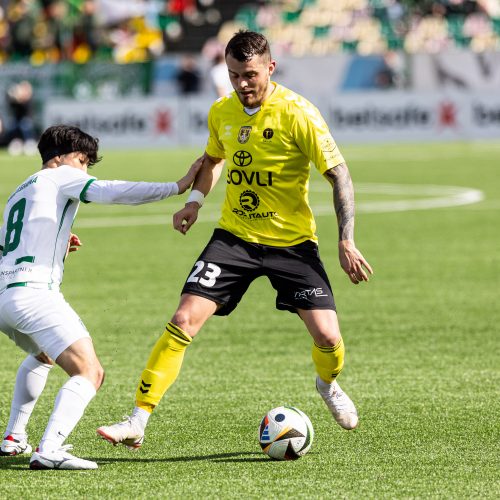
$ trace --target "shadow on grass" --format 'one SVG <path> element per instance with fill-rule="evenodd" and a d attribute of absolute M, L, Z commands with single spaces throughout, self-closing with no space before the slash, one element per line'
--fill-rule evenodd
<path fill-rule="evenodd" d="M 23 456 L 4 456 L 0 457 L 0 470 L 11 469 L 27 470 L 29 467 L 30 455 L 25 455 Z"/>
<path fill-rule="evenodd" d="M 105 465 L 114 463 L 125 462 L 130 463 L 134 462 L 141 463 L 157 463 L 182 462 L 203 461 L 226 462 L 244 463 L 245 462 L 269 462 L 269 458 L 255 452 L 241 452 L 237 453 L 229 453 L 205 455 L 164 458 L 137 458 L 133 457 L 127 458 L 121 457 L 107 458 L 92 458 L 100 465 Z"/>
<path fill-rule="evenodd" d="M 228 453 L 193 456 L 188 456 L 165 458 L 156 458 L 116 457 L 112 458 L 108 457 L 81 457 L 90 460 L 96 461 L 100 467 L 116 463 L 136 463 L 140 464 L 151 463 L 169 463 L 182 462 L 205 461 L 232 463 L 269 463 L 274 461 L 260 453 L 252 452 L 240 452 L 238 453 Z M 0 470 L 12 469 L 15 470 L 29 470 L 29 456 L 17 456 L 15 457 L 2 457 L 0 460 Z"/>

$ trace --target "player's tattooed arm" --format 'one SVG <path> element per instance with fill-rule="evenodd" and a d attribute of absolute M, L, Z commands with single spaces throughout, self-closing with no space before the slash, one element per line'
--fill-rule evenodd
<path fill-rule="evenodd" d="M 333 187 L 333 200 L 338 223 L 339 235 L 339 241 L 354 239 L 354 219 L 355 215 L 354 192 L 353 186 L 349 171 L 345 162 L 325 172 L 325 175 Z"/>
<path fill-rule="evenodd" d="M 354 241 L 354 221 L 355 211 L 353 186 L 349 171 L 346 164 L 343 163 L 329 170 L 324 174 L 333 187 L 333 191 L 334 205 L 337 217 L 339 233 L 339 259 L 342 268 L 348 276 L 352 283 L 357 284 L 361 282 L 369 280 L 369 274 L 373 273 L 371 266 L 356 247 Z"/>

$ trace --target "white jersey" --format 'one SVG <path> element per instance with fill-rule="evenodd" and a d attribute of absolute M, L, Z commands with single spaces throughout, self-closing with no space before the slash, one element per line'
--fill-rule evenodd
<path fill-rule="evenodd" d="M 80 202 L 117 203 L 132 205 L 160 200 L 178 193 L 177 183 L 157 183 L 114 181 L 101 181 L 74 167 L 64 165 L 59 167 L 44 169 L 32 175 L 14 191 L 8 200 L 4 213 L 3 224 L 0 230 L 0 291 L 15 286 L 27 286 L 35 288 L 58 289 L 63 277 L 64 261 L 72 227 Z"/>

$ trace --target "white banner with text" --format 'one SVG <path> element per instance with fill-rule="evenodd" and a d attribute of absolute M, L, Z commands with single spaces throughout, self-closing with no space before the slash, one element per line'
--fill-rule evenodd
<path fill-rule="evenodd" d="M 451 93 L 366 92 L 337 94 L 326 100 L 313 100 L 329 125 L 335 139 L 340 143 L 457 140 L 500 139 L 500 94 Z M 197 98 L 143 98 L 114 101 L 47 101 L 44 110 L 44 126 L 60 123 L 72 124 L 99 138 L 103 147 L 161 147 L 190 145 L 204 147 L 208 134 L 206 122 L 208 111 L 212 103 L 211 99 L 201 97 Z"/>

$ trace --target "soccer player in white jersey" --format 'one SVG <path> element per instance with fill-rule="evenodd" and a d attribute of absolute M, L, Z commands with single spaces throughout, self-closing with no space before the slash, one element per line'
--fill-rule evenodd
<path fill-rule="evenodd" d="M 336 381 L 344 363 L 344 345 L 340 331 L 332 289 L 319 255 L 314 219 L 308 200 L 308 185 L 311 161 L 332 186 L 339 238 L 338 247 L 341 266 L 354 285 L 367 280 L 372 269 L 354 243 L 354 198 L 352 182 L 346 163 L 317 108 L 301 96 L 270 80 L 275 68 L 267 39 L 260 33 L 241 31 L 230 40 L 226 48 L 225 57 L 234 92 L 217 100 L 211 107 L 208 118 L 209 136 L 203 163 L 185 207 L 174 215 L 174 227 L 185 234 L 196 220 L 204 199 L 219 178 L 223 164 L 227 161 L 226 195 L 218 227 L 189 274 L 183 289 L 179 305 L 165 331 L 157 342 L 141 375 L 136 392 L 136 405 L 130 417 L 122 423 L 100 427 L 97 432 L 113 444 L 122 443 L 130 447 L 140 447 L 149 416 L 178 375 L 186 349 L 211 315 L 228 315 L 235 308 L 252 281 L 259 276 L 267 276 L 277 293 L 276 308 L 297 313 L 312 338 L 312 358 L 316 371 L 316 387 L 337 423 L 348 431 L 358 426 L 358 415 L 354 404 Z"/>
<path fill-rule="evenodd" d="M 79 317 L 65 300 L 59 289 L 63 277 L 64 261 L 68 251 L 78 248 L 80 240 L 70 233 L 80 202 L 133 205 L 157 201 L 184 192 L 192 183 L 202 161 L 195 162 L 184 178 L 176 182 L 157 183 L 114 181 L 100 181 L 87 173 L 87 168 L 99 161 L 97 140 L 75 127 L 59 125 L 48 128 L 41 136 L 38 146 L 42 159 L 42 169 L 32 175 L 12 193 L 6 204 L 0 235 L 0 329 L 20 347 L 29 353 L 18 370 L 8 426 L 1 447 L 1 455 L 16 455 L 33 451 L 27 440 L 26 424 L 43 389 L 54 360 L 70 377 L 59 391 L 47 427 L 36 452 L 31 455 L 30 469 L 96 469 L 96 462 L 78 458 L 67 452 L 72 446 L 63 444 L 82 416 L 86 407 L 103 382 L 104 372 L 94 350 L 89 334 Z"/>

